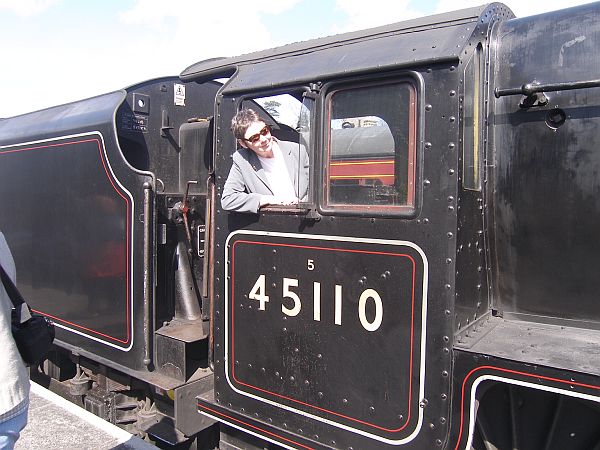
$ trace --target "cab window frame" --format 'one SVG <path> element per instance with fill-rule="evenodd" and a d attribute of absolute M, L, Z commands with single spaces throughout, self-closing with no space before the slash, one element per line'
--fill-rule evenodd
<path fill-rule="evenodd" d="M 422 95 L 424 82 L 422 76 L 418 72 L 410 71 L 403 72 L 375 78 L 371 77 L 358 77 L 352 80 L 331 82 L 323 85 L 321 98 L 320 113 L 321 142 L 319 156 L 321 161 L 319 173 L 321 182 L 317 184 L 320 189 L 318 211 L 324 215 L 376 216 L 413 218 L 417 216 L 420 206 L 421 193 L 420 188 L 422 150 L 420 148 L 422 129 L 423 104 Z M 410 98 L 408 103 L 407 152 L 406 150 L 407 168 L 406 179 L 407 185 L 406 200 L 405 204 L 342 204 L 331 201 L 330 196 L 330 181 L 332 141 L 332 100 L 337 93 L 354 90 L 405 84 L 410 88 Z M 394 162 L 398 157 L 398 149 L 394 142 Z"/>
<path fill-rule="evenodd" d="M 309 165 L 309 174 L 307 196 L 306 200 L 292 205 L 266 205 L 260 209 L 259 213 L 278 214 L 302 214 L 314 207 L 316 193 L 315 190 L 315 167 L 314 163 L 316 134 L 314 129 L 316 105 L 313 99 L 309 120 L 309 140 L 306 150 L 308 155 Z M 253 107 L 258 104 L 258 112 L 272 129 L 272 134 L 277 137 L 277 130 L 282 129 L 278 126 L 283 124 L 291 128 L 291 126 L 282 122 L 277 121 L 275 117 L 256 100 L 259 99 L 288 94 L 292 92 L 303 93 L 301 101 L 303 109 L 306 99 L 305 93 L 310 92 L 310 88 L 308 84 L 301 84 L 297 85 L 281 87 L 276 89 L 248 92 L 241 95 L 236 103 L 235 111 L 237 112 L 246 107 Z M 297 144 L 301 145 L 301 134 L 299 130 L 295 129 L 298 134 L 298 140 Z"/>

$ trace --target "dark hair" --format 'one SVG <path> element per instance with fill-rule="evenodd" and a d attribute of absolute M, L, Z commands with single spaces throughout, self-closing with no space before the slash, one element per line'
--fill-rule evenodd
<path fill-rule="evenodd" d="M 246 131 L 252 123 L 259 121 L 265 122 L 254 110 L 249 108 L 240 110 L 232 119 L 231 124 L 231 129 L 234 135 L 238 139 L 244 139 Z"/>

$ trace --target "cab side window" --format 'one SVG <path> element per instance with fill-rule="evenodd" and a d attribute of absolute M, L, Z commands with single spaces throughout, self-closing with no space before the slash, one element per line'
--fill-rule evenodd
<path fill-rule="evenodd" d="M 274 95 L 260 96 L 245 99 L 242 103 L 242 108 L 250 108 L 255 110 L 265 119 L 271 130 L 272 135 L 280 141 L 294 144 L 293 156 L 297 161 L 296 167 L 297 173 L 293 174 L 296 193 L 300 203 L 308 202 L 311 194 L 309 190 L 310 168 L 309 164 L 311 111 L 312 104 L 307 104 L 304 100 L 303 95 L 304 89 L 287 93 L 279 93 Z"/>
<path fill-rule="evenodd" d="M 326 144 L 325 184 L 324 207 L 337 210 L 360 211 L 368 210 L 389 213 L 411 213 L 415 206 L 416 150 L 416 90 L 413 84 L 408 80 L 384 84 L 355 86 L 333 90 L 325 98 L 328 111 L 328 130 Z"/>

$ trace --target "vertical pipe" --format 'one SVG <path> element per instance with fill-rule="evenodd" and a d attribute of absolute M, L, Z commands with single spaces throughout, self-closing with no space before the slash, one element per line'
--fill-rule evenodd
<path fill-rule="evenodd" d="M 149 366 L 152 362 L 151 354 L 152 330 L 153 282 L 152 281 L 151 258 L 153 257 L 152 248 L 152 224 L 153 220 L 152 211 L 152 185 L 148 182 L 143 183 L 144 195 L 143 205 L 144 213 L 143 248 L 143 301 L 144 345 L 144 365 Z"/>
<path fill-rule="evenodd" d="M 209 332 L 208 355 L 209 366 L 214 373 L 214 300 L 214 255 L 212 250 L 215 242 L 214 208 L 216 197 L 215 186 L 210 176 L 208 180 L 207 201 L 207 212 L 206 219 L 207 227 L 205 235 L 205 239 L 207 243 L 205 254 L 206 267 L 205 277 L 208 281 L 207 287 L 209 299 Z"/>

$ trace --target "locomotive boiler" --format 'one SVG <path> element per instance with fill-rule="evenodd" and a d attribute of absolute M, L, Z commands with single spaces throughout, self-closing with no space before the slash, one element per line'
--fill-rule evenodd
<path fill-rule="evenodd" d="M 32 378 L 90 411 L 165 448 L 416 449 L 588 449 L 600 447 L 600 276 L 600 242 L 596 236 L 600 205 L 600 153 L 596 148 L 600 126 L 600 2 L 520 19 L 498 3 L 191 65 L 178 76 L 154 79 L 105 95 L 0 120 L 0 226 L 15 256 L 19 287 L 35 310 L 51 319 L 58 329 L 55 348 L 43 364 L 30 370 Z M 309 196 L 297 205 L 261 208 L 257 215 L 225 211 L 219 202 L 237 144 L 229 128 L 232 116 L 246 106 L 261 112 L 275 136 L 309 153 Z"/>

